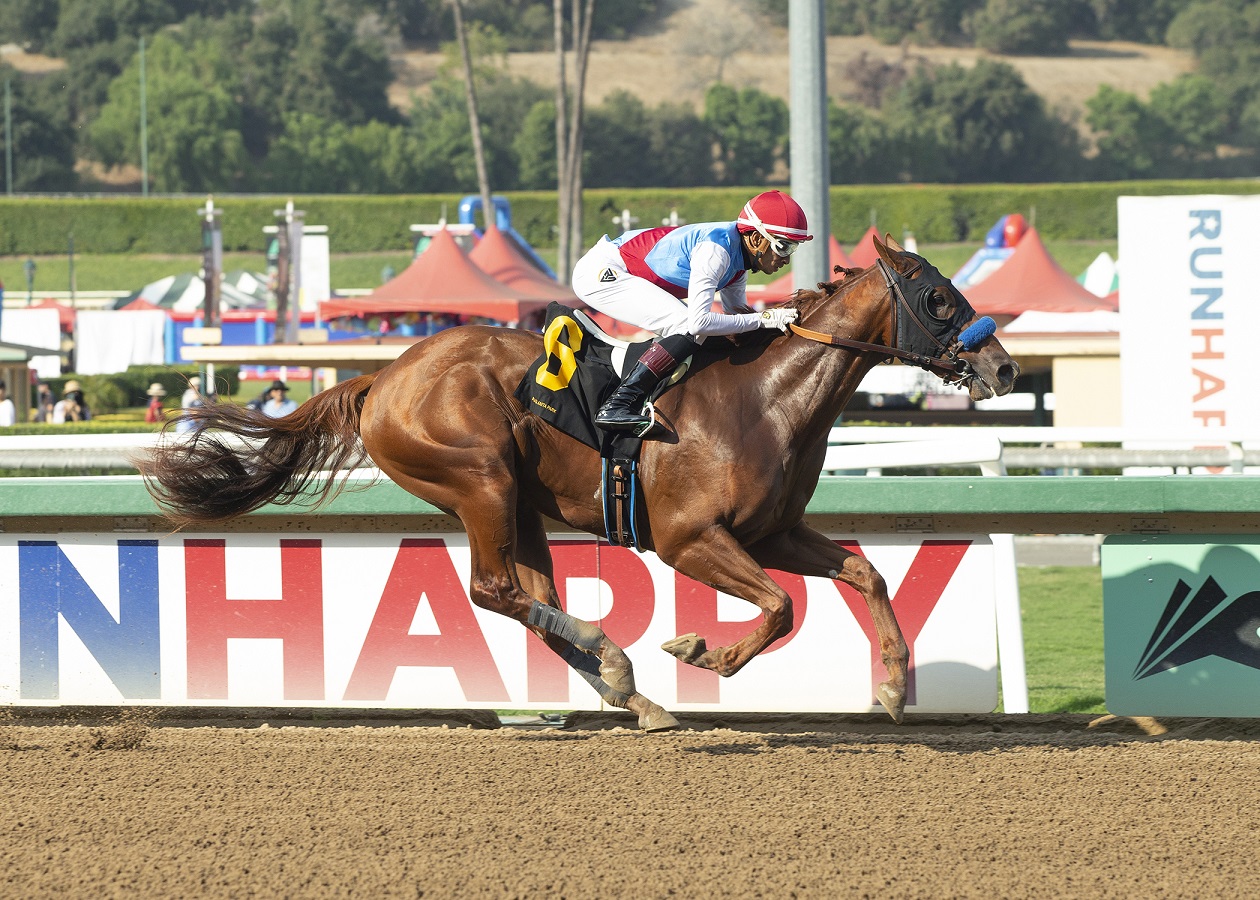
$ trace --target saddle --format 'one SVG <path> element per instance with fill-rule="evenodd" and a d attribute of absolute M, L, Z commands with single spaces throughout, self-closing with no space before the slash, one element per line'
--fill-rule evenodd
<path fill-rule="evenodd" d="M 643 550 L 639 535 L 642 513 L 642 503 L 637 464 L 643 438 L 623 433 L 605 432 L 593 423 L 595 413 L 620 382 L 622 373 L 632 367 L 652 342 L 626 342 L 609 336 L 585 312 L 552 302 L 546 312 L 543 353 L 528 369 L 514 395 L 524 407 L 556 428 L 598 451 L 602 460 L 601 492 L 607 537 L 611 544 Z"/>

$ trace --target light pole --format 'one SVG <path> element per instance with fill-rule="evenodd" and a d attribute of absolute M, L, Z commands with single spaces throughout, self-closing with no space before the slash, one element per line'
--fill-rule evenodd
<path fill-rule="evenodd" d="M 145 42 L 142 34 L 139 39 L 139 94 L 140 116 L 140 144 L 142 179 L 142 196 L 147 197 L 149 192 L 147 133 L 147 107 L 146 84 L 145 51 Z"/>

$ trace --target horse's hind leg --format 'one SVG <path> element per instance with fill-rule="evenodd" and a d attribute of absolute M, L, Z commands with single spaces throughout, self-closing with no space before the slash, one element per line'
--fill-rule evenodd
<path fill-rule="evenodd" d="M 762 566 L 802 575 L 825 577 L 841 581 L 855 588 L 865 600 L 880 642 L 881 657 L 889 674 L 889 681 L 877 685 L 876 696 L 895 721 L 901 723 L 904 713 L 909 652 L 890 601 L 884 579 L 866 559 L 837 545 L 831 540 L 803 523 L 798 523 L 793 529 L 767 538 L 748 548 L 750 555 Z"/>
<path fill-rule="evenodd" d="M 525 623 L 610 704 L 636 713 L 641 728 L 650 732 L 677 728 L 678 722 L 672 715 L 636 690 L 631 662 L 622 649 L 610 641 L 596 625 L 575 618 L 562 611 L 555 587 L 551 556 L 542 517 L 531 509 L 519 509 L 517 517 L 516 572 L 528 596 L 544 598 L 530 604 Z"/>

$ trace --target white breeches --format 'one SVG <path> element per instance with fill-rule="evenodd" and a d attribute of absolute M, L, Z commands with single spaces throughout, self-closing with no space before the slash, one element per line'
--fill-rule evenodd
<path fill-rule="evenodd" d="M 617 248 L 609 239 L 603 238 L 575 264 L 570 285 L 581 301 L 617 320 L 655 333 L 661 337 L 687 333 L 690 319 L 687 304 L 645 279 L 629 273 Z"/>

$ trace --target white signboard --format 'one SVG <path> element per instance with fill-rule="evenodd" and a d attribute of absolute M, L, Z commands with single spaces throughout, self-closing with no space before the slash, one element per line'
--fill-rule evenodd
<path fill-rule="evenodd" d="M 122 538 L 110 535 L 0 536 L 0 703 L 29 705 L 90 704 L 535 709 L 599 709 L 599 695 L 539 640 L 513 620 L 475 608 L 468 599 L 469 549 L 465 535 L 316 535 L 293 538 L 259 534 Z M 576 617 L 599 621 L 610 638 L 629 652 L 640 691 L 669 710 L 874 711 L 873 687 L 886 677 L 870 616 L 858 593 L 831 580 L 771 573 L 794 599 L 794 630 L 730 679 L 680 663 L 659 646 L 679 634 L 698 632 L 713 646 L 729 645 L 753 630 L 760 615 L 754 607 L 678 575 L 654 556 L 581 538 L 552 540 L 560 598 Z M 883 574 L 913 656 L 908 712 L 990 712 L 997 702 L 993 548 L 987 537 L 878 536 L 837 539 L 868 558 Z"/>
<path fill-rule="evenodd" d="M 1260 384 L 1256 340 L 1260 332 L 1260 285 L 1255 274 L 1260 242 L 1260 196 L 1196 195 L 1163 197 L 1121 197 L 1118 202 L 1119 232 L 1122 398 L 1124 428 L 1144 433 L 1159 433 L 1180 441 L 1201 442 L 1230 433 L 1260 433 Z"/>
<path fill-rule="evenodd" d="M 300 254 L 301 276 L 301 294 L 300 307 L 302 311 L 316 311 L 319 304 L 330 299 L 331 295 L 330 260 L 330 249 L 329 238 L 326 233 L 303 234 Z"/>

